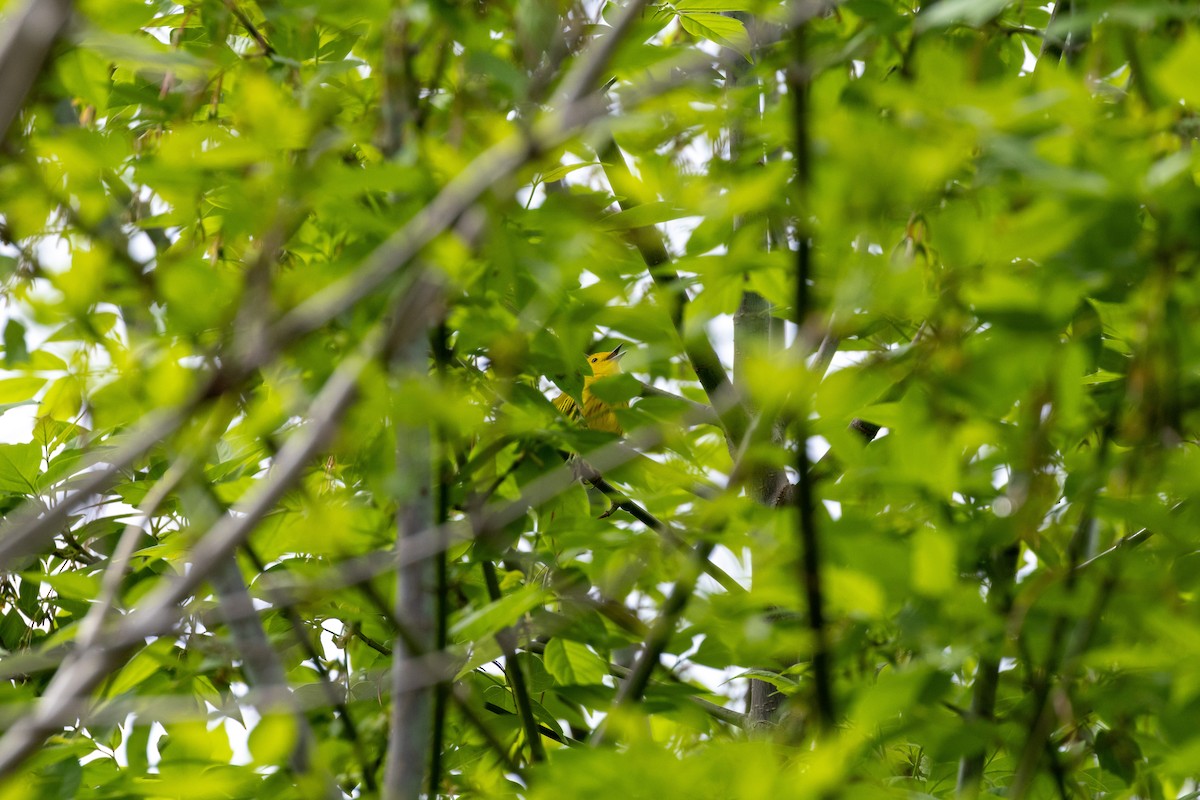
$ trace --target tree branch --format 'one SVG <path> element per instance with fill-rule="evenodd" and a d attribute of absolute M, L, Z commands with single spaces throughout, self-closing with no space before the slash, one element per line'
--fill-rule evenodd
<path fill-rule="evenodd" d="M 686 355 L 720 420 L 731 452 L 742 442 L 748 426 L 748 416 L 711 342 L 702 334 L 689 337 L 684 326 L 685 309 L 688 299 L 678 275 L 670 265 L 670 256 L 657 229 L 643 226 L 629 231 L 630 242 L 637 248 L 648 268 L 649 273 L 668 305 L 670 317 Z M 608 137 L 598 152 L 598 158 L 604 165 L 604 170 L 623 210 L 636 208 L 648 192 L 632 174 L 623 154 L 612 138 Z"/>
<path fill-rule="evenodd" d="M 684 574 L 676 583 L 648 635 L 628 677 L 620 686 L 614 704 L 614 709 L 639 703 L 643 697 L 655 668 L 659 666 L 661 658 L 694 591 L 699 574 L 713 547 L 710 542 L 700 542 L 693 551 Z M 608 741 L 607 719 L 596 730 L 592 738 L 592 744 L 602 744 Z"/>
<path fill-rule="evenodd" d="M 271 473 L 234 511 L 222 517 L 200 540 L 190 553 L 191 568 L 151 593 L 132 613 L 122 619 L 118 630 L 89 647 L 76 650 L 54 675 L 34 710 L 0 737 L 0 775 L 14 769 L 38 747 L 43 740 L 69 722 L 76 703 L 86 696 L 144 640 L 172 627 L 179 616 L 178 606 L 243 542 L 264 516 L 303 473 L 333 431 L 355 395 L 358 377 L 367 364 L 413 336 L 423 335 L 429 322 L 426 317 L 436 305 L 436 295 L 415 291 L 405 298 L 405 314 L 399 314 L 388 334 L 377 328 L 350 357 L 344 360 L 312 402 L 309 425 L 294 434 L 281 449 Z"/>
<path fill-rule="evenodd" d="M 405 690 L 406 672 L 414 651 L 404 639 L 398 637 L 393 645 L 393 695 L 383 797 L 417 799 L 420 795 L 429 759 L 433 686 Z M 405 399 L 402 385 L 394 391 L 393 426 L 396 432 L 395 451 L 396 473 L 404 482 L 398 501 L 396 555 L 403 553 L 409 538 L 434 525 L 432 437 L 428 424 L 408 422 L 411 411 L 403 406 Z M 434 651 L 433 593 L 436 587 L 435 555 L 397 566 L 395 606 L 395 618 L 405 620 L 421 653 Z M 400 381 L 424 378 L 428 371 L 428 348 L 427 337 L 414 337 L 399 353 L 391 368 Z"/>
<path fill-rule="evenodd" d="M 516 647 L 516 637 L 511 629 L 504 629 L 496 632 L 495 638 L 504 654 L 504 668 L 530 751 L 530 759 L 535 763 L 545 761 L 546 755 L 538 731 L 538 727 L 533 714 L 530 696 L 517 656 Z M 502 598 L 495 566 L 491 561 L 483 561 L 481 565 L 489 597 L 493 603 Z"/>
<path fill-rule="evenodd" d="M 28 0 L 24 8 L 6 20 L 7 35 L 0 39 L 0 143 L 4 140 L 10 127 L 16 118 L 29 92 L 39 75 L 54 43 L 65 29 L 74 9 L 71 0 Z"/>
<path fill-rule="evenodd" d="M 819 727 L 828 734 L 836 723 L 830 650 L 824 615 L 824 595 L 822 583 L 820 541 L 816 525 L 814 482 L 807 451 L 809 398 L 798 398 L 795 425 L 797 481 L 794 496 L 798 514 L 798 536 L 801 552 L 798 578 L 803 587 L 808 612 L 807 619 L 813 642 L 812 662 L 816 717 Z M 811 304 L 809 284 L 812 271 L 812 251 L 810 223 L 811 141 L 809 97 L 811 77 L 807 56 L 805 28 L 801 26 L 794 30 L 794 57 L 786 72 L 789 93 L 792 98 L 794 149 L 796 172 L 794 179 L 797 211 L 797 235 L 795 289 L 795 308 L 798 341 L 804 337 Z"/>

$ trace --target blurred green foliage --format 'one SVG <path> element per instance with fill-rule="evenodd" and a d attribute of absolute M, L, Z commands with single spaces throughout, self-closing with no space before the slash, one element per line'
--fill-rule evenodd
<path fill-rule="evenodd" d="M 237 797 L 377 796 L 384 774 L 397 621 L 390 618 L 397 516 L 425 489 L 452 528 L 437 596 L 456 701 L 439 704 L 437 792 L 456 797 L 1068 797 L 1180 797 L 1196 790 L 1200 693 L 1197 541 L 1200 407 L 1199 11 L 1191 3 L 845 0 L 789 31 L 790 16 L 817 4 L 691 0 L 648 4 L 601 70 L 608 110 L 547 152 L 532 152 L 379 287 L 302 334 L 277 342 L 270 327 L 295 309 L 320 307 L 407 223 L 492 165 L 488 151 L 564 107 L 563 78 L 611 38 L 622 3 L 257 0 L 87 0 L 47 63 L 0 155 L 0 266 L 6 309 L 0 394 L 0 513 L 51 506 L 105 463 L 124 434 L 166 410 L 184 409 L 183 421 L 69 518 L 33 559 L 0 568 L 0 729 L 30 714 L 100 598 L 117 541 L 132 536 L 133 556 L 115 584 L 114 608 L 127 611 L 187 566 L 211 524 L 261 489 L 281 447 L 311 424 L 313 396 L 398 306 L 418 270 L 443 281 L 445 311 L 431 336 L 429 369 L 406 373 L 371 364 L 334 436 L 256 527 L 237 561 L 314 740 L 311 772 L 297 775 L 289 760 L 303 736 L 287 713 L 244 714 L 247 669 L 208 583 L 179 612 L 180 628 L 134 649 L 66 728 L 0 782 L 0 798 Z M 824 731 L 814 718 L 814 640 L 801 574 L 794 491 L 756 498 L 754 480 L 794 479 L 797 449 L 830 448 L 813 468 L 836 722 Z M 576 482 L 535 495 L 613 437 L 559 419 L 548 399 L 581 393 L 585 353 L 627 344 L 626 377 L 596 385 L 645 454 L 604 471 L 616 495 Z M 434 485 L 420 486 L 396 465 L 397 428 L 430 429 Z M 669 610 L 695 559 L 675 543 L 706 543 L 743 592 L 702 576 L 677 617 Z M 737 375 L 737 398 L 706 396 L 692 357 L 706 339 Z M 500 641 L 511 634 L 547 759 L 535 764 Z M 658 640 L 664 651 L 638 703 L 617 700 L 642 647 Z M 745 442 L 731 441 L 706 405 L 742 402 L 758 422 Z M 811 239 L 812 314 L 798 321 L 795 285 L 800 232 Z M 769 720 L 745 705 L 747 678 L 761 678 L 785 696 Z M 770 322 L 757 332 L 732 320 L 752 297 L 767 301 Z M 670 261 L 646 266 L 646 231 L 662 236 Z M 627 500 L 669 526 L 663 532 L 609 505 Z M 615 189 L 614 157 L 632 166 L 637 184 Z M 499 599 L 485 585 L 480 562 L 499 561 Z M 869 444 L 849 425 L 858 418 L 886 429 Z M 820 340 L 838 351 L 829 372 L 810 352 Z M 211 376 L 254 355 L 254 366 L 214 385 Z M 796 115 L 796 75 L 806 84 L 805 115 Z M 796 175 L 806 139 L 812 175 Z M 145 517 L 135 511 L 171 481 Z M 814 437 L 797 442 L 798 417 Z"/>

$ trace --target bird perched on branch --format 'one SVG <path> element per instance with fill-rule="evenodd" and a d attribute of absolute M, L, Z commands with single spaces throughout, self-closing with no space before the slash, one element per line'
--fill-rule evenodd
<path fill-rule="evenodd" d="M 553 402 L 556 408 L 567 418 L 582 420 L 586 427 L 592 430 L 604 431 L 621 435 L 623 431 L 614 412 L 614 408 L 623 408 L 625 404 L 617 405 L 610 404 L 593 394 L 590 387 L 596 380 L 620 373 L 620 359 L 627 353 L 623 349 L 623 345 L 618 345 L 613 351 L 595 353 L 587 355 L 587 362 L 593 374 L 584 377 L 584 385 L 582 395 L 583 410 L 581 415 L 578 405 L 572 397 L 564 392 L 558 395 Z"/>

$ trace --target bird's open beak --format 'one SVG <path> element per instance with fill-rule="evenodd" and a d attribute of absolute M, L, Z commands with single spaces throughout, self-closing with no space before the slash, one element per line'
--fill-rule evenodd
<path fill-rule="evenodd" d="M 618 360 L 627 353 L 623 349 L 623 344 L 619 344 L 613 351 L 611 351 L 605 360 Z"/>

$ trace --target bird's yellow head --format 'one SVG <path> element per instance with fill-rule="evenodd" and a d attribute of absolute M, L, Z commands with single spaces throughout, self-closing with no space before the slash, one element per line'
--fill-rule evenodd
<path fill-rule="evenodd" d="M 616 374 L 621 371 L 620 364 L 620 358 L 626 354 L 622 345 L 618 345 L 615 349 L 609 352 L 599 352 L 588 355 L 587 360 L 592 372 L 593 377 L 598 378 Z"/>

